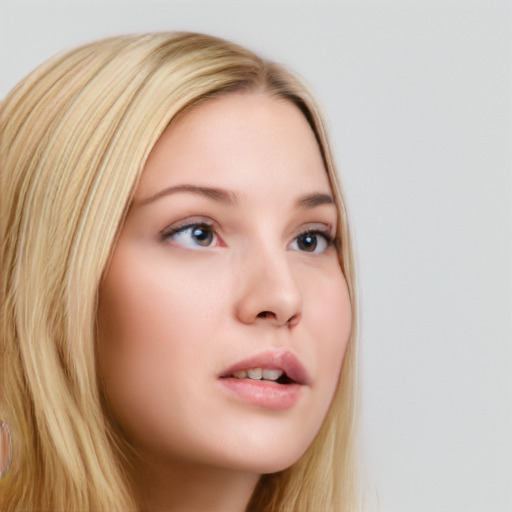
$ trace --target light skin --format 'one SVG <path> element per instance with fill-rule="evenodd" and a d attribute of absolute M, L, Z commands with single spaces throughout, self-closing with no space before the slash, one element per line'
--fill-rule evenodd
<path fill-rule="evenodd" d="M 112 415 L 141 457 L 132 473 L 143 510 L 243 512 L 261 475 L 286 469 L 302 456 L 321 426 L 336 387 L 350 330 L 351 309 L 347 287 L 332 238 L 336 235 L 337 215 L 324 165 L 314 134 L 301 112 L 290 102 L 269 97 L 263 92 L 232 93 L 200 105 L 171 124 L 154 147 L 148 159 L 102 286 L 98 318 L 100 374 Z M 289 401 L 274 401 L 273 392 L 284 385 L 273 382 L 260 386 L 255 403 L 226 386 L 225 371 L 237 363 L 261 355 L 283 354 L 298 361 L 307 374 Z"/>

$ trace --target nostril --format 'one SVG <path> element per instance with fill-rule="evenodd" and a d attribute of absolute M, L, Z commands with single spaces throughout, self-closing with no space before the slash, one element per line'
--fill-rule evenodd
<path fill-rule="evenodd" d="M 277 314 L 271 311 L 261 311 L 257 316 L 257 318 L 266 319 L 270 320 L 272 324 L 282 327 L 286 326 L 291 327 L 295 326 L 299 322 L 301 317 L 300 313 L 293 315 L 289 318 L 285 320 L 281 320 Z"/>

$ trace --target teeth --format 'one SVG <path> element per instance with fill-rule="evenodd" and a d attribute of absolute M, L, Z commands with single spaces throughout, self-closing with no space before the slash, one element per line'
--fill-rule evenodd
<path fill-rule="evenodd" d="M 280 378 L 283 373 L 283 371 L 274 369 L 264 369 L 262 375 L 263 379 L 268 380 L 274 380 L 274 381 Z"/>
<path fill-rule="evenodd" d="M 241 379 L 248 378 L 254 380 L 259 380 L 263 379 L 265 380 L 276 381 L 285 373 L 281 370 L 273 369 L 251 368 L 253 369 L 241 370 L 238 371 L 233 374 L 234 378 Z"/>
<path fill-rule="evenodd" d="M 262 377 L 263 372 L 261 368 L 255 368 L 251 369 L 248 369 L 247 372 L 249 378 L 252 379 L 256 380 L 260 380 Z"/>

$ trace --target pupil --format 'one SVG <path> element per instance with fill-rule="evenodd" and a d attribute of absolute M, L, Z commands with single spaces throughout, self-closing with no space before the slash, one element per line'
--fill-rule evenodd
<path fill-rule="evenodd" d="M 193 229 L 192 235 L 197 243 L 201 245 L 206 246 L 210 244 L 212 240 L 213 235 L 212 233 L 208 228 L 204 227 L 197 227 Z"/>
<path fill-rule="evenodd" d="M 306 234 L 301 237 L 299 241 L 299 245 L 303 250 L 308 251 L 314 251 L 317 245 L 317 240 L 316 235 L 308 234 Z"/>

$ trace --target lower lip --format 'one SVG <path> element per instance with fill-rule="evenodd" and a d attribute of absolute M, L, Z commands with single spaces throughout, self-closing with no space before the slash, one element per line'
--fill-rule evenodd
<path fill-rule="evenodd" d="M 221 378 L 220 381 L 224 386 L 232 392 L 253 405 L 272 410 L 283 410 L 288 409 L 295 405 L 299 399 L 301 394 L 301 385 L 296 383 L 286 384 L 278 384 L 270 381 L 230 378 Z"/>

